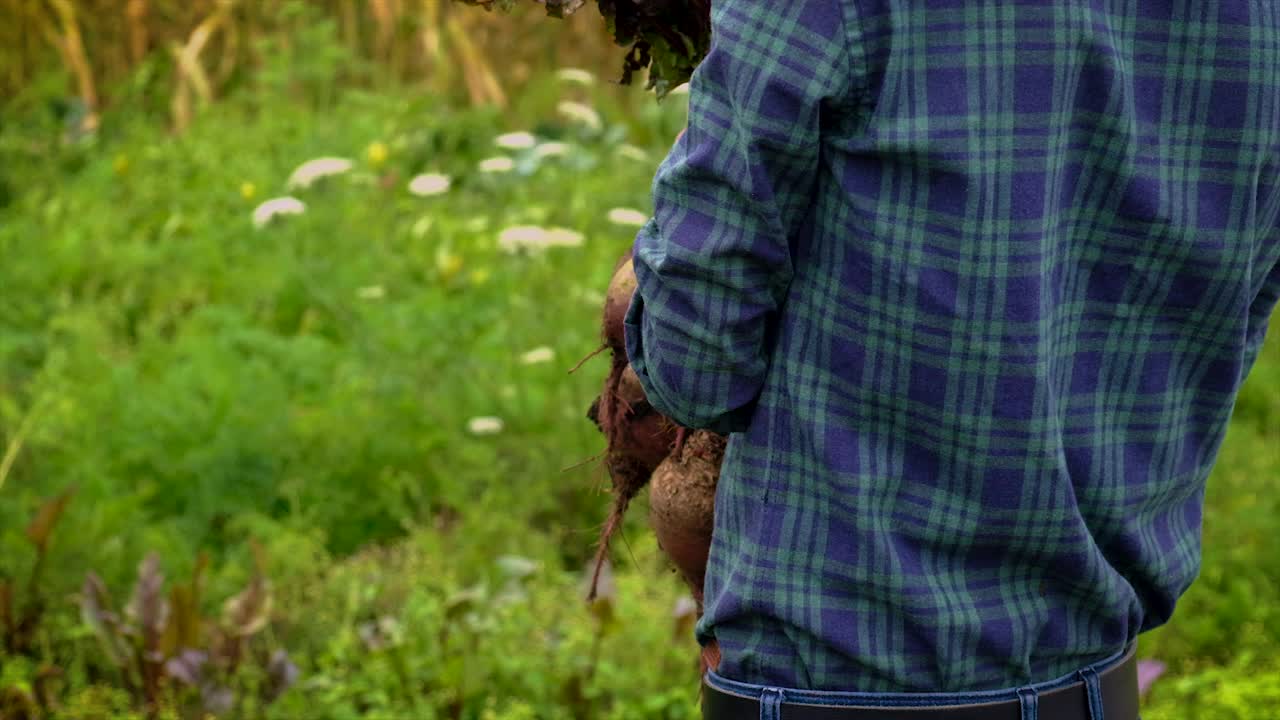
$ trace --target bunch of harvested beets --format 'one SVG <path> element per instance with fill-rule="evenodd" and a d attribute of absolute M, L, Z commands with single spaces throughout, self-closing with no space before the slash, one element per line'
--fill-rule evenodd
<path fill-rule="evenodd" d="M 726 442 L 724 436 L 708 431 L 683 429 L 651 407 L 626 355 L 623 320 L 637 285 L 630 250 L 617 265 L 606 296 L 603 321 L 603 341 L 611 356 L 610 370 L 601 393 L 587 413 L 607 439 L 606 465 L 612 482 L 613 505 L 602 532 L 591 589 L 592 596 L 607 551 L 609 539 L 617 531 L 629 504 L 647 484 L 650 489 L 650 520 L 660 545 L 689 585 L 700 610 L 702 603 L 702 585 L 711 540 L 714 496 Z"/>
<path fill-rule="evenodd" d="M 613 504 L 601 534 L 590 591 L 593 599 L 611 538 L 617 531 L 632 500 L 648 485 L 650 489 L 650 520 L 660 545 L 689 585 L 701 613 L 703 580 L 711 539 L 715 491 L 727 438 L 709 431 L 684 429 L 655 410 L 649 403 L 626 355 L 623 319 L 637 284 L 629 250 L 618 264 L 606 295 L 603 325 L 604 345 L 611 353 L 611 366 L 602 391 L 587 413 L 607 438 L 606 464 L 611 479 Z M 614 43 L 627 49 L 620 82 L 630 83 L 635 73 L 648 69 L 648 86 L 660 98 L 688 79 L 710 49 L 710 0 L 595 0 Z M 587 0 L 456 0 L 467 4 L 506 11 L 525 1 L 544 5 L 548 16 L 562 18 L 579 11 Z"/>

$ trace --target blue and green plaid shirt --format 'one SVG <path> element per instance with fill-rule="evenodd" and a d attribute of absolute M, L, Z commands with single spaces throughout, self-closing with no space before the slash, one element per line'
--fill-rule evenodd
<path fill-rule="evenodd" d="M 654 182 L 655 216 L 634 242 L 639 291 L 627 315 L 628 353 L 654 406 L 685 425 L 732 432 L 719 488 L 700 639 L 718 638 L 728 678 L 783 686 L 870 691 L 951 691 L 1005 687 L 1051 678 L 1113 653 L 1143 631 L 1163 624 L 1197 573 L 1203 491 L 1242 380 L 1254 362 L 1280 291 L 1280 4 L 1255 0 L 1002 0 L 715 0 L 712 49 L 691 82 L 689 129 L 662 164 Z"/>

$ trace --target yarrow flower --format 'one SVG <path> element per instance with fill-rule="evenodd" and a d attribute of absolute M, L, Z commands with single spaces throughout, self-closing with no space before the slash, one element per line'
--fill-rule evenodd
<path fill-rule="evenodd" d="M 546 229 L 535 226 L 515 226 L 504 229 L 500 234 L 498 240 L 498 247 L 505 252 L 512 253 L 525 249 L 541 249 L 545 240 Z"/>
<path fill-rule="evenodd" d="M 265 201 L 256 207 L 252 214 L 254 227 L 263 228 L 278 216 L 289 215 L 299 215 L 305 212 L 306 208 L 305 204 L 296 198 L 289 196 L 284 196 Z"/>
<path fill-rule="evenodd" d="M 616 225 L 642 227 L 648 222 L 648 216 L 641 211 L 630 208 L 617 207 L 608 211 L 607 217 L 610 222 Z"/>
<path fill-rule="evenodd" d="M 546 345 L 527 351 L 520 356 L 520 363 L 524 365 L 529 365 L 546 363 L 552 361 L 555 356 L 554 350 Z"/>
<path fill-rule="evenodd" d="M 442 194 L 450 190 L 451 182 L 450 177 L 436 173 L 427 173 L 415 176 L 410 182 L 408 188 L 410 193 L 416 196 L 423 197 Z"/>
<path fill-rule="evenodd" d="M 582 246 L 585 240 L 585 236 L 579 232 L 563 228 L 550 228 L 547 232 L 545 243 L 547 247 L 578 247 Z"/>
<path fill-rule="evenodd" d="M 510 254 L 522 251 L 539 251 L 554 247 L 578 247 L 584 243 L 585 238 L 581 233 L 563 228 L 546 228 L 535 226 L 514 226 L 501 231 L 498 240 L 498 248 Z"/>
<path fill-rule="evenodd" d="M 569 120 L 582 124 L 593 130 L 600 130 L 603 126 L 602 119 L 596 110 L 584 104 L 572 101 L 561 101 L 557 106 L 557 112 Z"/>
<path fill-rule="evenodd" d="M 616 153 L 619 157 L 642 162 L 648 162 L 650 158 L 648 153 L 640 147 L 629 144 L 622 144 L 617 148 Z"/>
<path fill-rule="evenodd" d="M 514 161 L 509 157 L 501 156 L 484 159 L 477 165 L 480 172 L 492 174 L 511 172 L 514 168 Z"/>
<path fill-rule="evenodd" d="M 296 168 L 287 181 L 287 187 L 292 190 L 309 188 L 317 181 L 327 177 L 338 175 L 348 172 L 353 167 L 353 163 L 348 159 L 337 157 L 321 157 L 306 162 Z"/>
<path fill-rule="evenodd" d="M 561 157 L 569 153 L 570 147 L 567 143 L 559 142 L 546 142 L 536 146 L 533 151 L 533 156 L 538 159 L 543 159 L 555 157 Z"/>
<path fill-rule="evenodd" d="M 594 84 L 596 79 L 592 73 L 586 70 L 578 68 L 568 67 L 559 70 L 555 73 L 556 77 L 563 82 L 585 86 L 590 86 Z"/>
<path fill-rule="evenodd" d="M 521 131 L 508 133 L 496 137 L 494 141 L 497 146 L 504 149 L 513 150 L 523 150 L 533 148 L 537 143 L 535 136 L 530 133 Z"/>
<path fill-rule="evenodd" d="M 474 435 L 490 435 L 499 433 L 503 430 L 504 424 L 501 418 L 490 416 L 483 416 L 470 419 L 467 426 L 470 433 Z"/>

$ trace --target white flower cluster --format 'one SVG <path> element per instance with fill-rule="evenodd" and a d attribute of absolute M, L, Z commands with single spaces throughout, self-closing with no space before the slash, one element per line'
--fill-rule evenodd
<path fill-rule="evenodd" d="M 415 176 L 410 182 L 408 188 L 410 193 L 416 196 L 423 197 L 438 195 L 448 192 L 451 186 L 451 180 L 448 176 L 436 173 L 426 173 Z"/>
<path fill-rule="evenodd" d="M 572 147 L 568 144 L 563 142 L 553 142 L 539 143 L 533 150 L 533 156 L 538 159 L 556 158 L 566 156 Z"/>
<path fill-rule="evenodd" d="M 498 174 L 511 172 L 514 168 L 514 162 L 511 157 L 501 156 L 498 156 L 482 160 L 478 165 L 479 172 L 490 174 Z"/>
<path fill-rule="evenodd" d="M 507 253 L 536 252 L 555 247 L 581 247 L 586 239 L 581 233 L 563 228 L 545 228 L 537 226 L 515 226 L 504 229 L 498 236 L 498 248 Z"/>
<path fill-rule="evenodd" d="M 501 418 L 490 416 L 483 416 L 473 418 L 468 421 L 468 431 L 474 435 L 491 435 L 499 433 L 503 430 L 504 424 Z"/>
<path fill-rule="evenodd" d="M 550 347 L 546 346 L 541 346 L 523 353 L 520 357 L 520 363 L 524 365 L 530 365 L 547 363 L 552 361 L 555 356 L 554 350 Z"/>
<path fill-rule="evenodd" d="M 646 214 L 636 209 L 619 207 L 608 211 L 607 218 L 611 223 L 622 226 L 641 227 L 647 223 L 649 218 Z"/>
<path fill-rule="evenodd" d="M 528 132 L 521 131 L 503 134 L 496 137 L 494 141 L 497 146 L 503 149 L 510 150 L 524 150 L 532 148 L 537 144 L 537 140 L 535 136 Z"/>
<path fill-rule="evenodd" d="M 263 228 L 273 221 L 276 217 L 291 215 L 302 215 L 306 210 L 306 205 L 300 200 L 291 196 L 284 196 L 265 201 L 256 207 L 252 214 L 253 223 L 256 228 Z"/>
<path fill-rule="evenodd" d="M 603 126 L 603 122 L 598 112 L 589 106 L 582 103 L 571 101 L 561 101 L 557 106 L 557 112 L 568 120 L 581 124 L 594 131 L 599 131 Z"/>
<path fill-rule="evenodd" d="M 569 67 L 560 69 L 556 73 L 556 78 L 561 81 L 570 84 L 577 84 L 585 87 L 594 85 L 596 80 L 595 76 L 591 72 L 578 68 Z"/>
<path fill-rule="evenodd" d="M 291 190 L 305 189 L 310 187 L 323 178 L 344 174 L 352 169 L 353 165 L 352 161 L 339 157 L 321 157 L 306 162 L 296 168 L 287 181 L 287 188 Z"/>

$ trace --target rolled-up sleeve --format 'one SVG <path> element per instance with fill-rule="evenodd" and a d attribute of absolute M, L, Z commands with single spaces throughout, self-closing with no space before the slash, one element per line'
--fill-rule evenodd
<path fill-rule="evenodd" d="M 732 432 L 746 430 L 767 373 L 770 333 L 793 276 L 790 242 L 808 213 L 819 162 L 823 109 L 848 101 L 852 77 L 842 6 L 837 0 L 714 0 L 711 49 L 690 80 L 689 126 L 658 170 L 653 185 L 655 214 L 634 239 L 634 265 L 638 286 L 625 320 L 627 354 L 649 399 L 658 410 L 686 427 Z"/>

